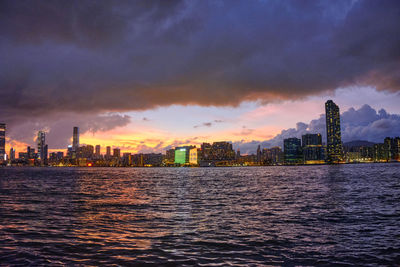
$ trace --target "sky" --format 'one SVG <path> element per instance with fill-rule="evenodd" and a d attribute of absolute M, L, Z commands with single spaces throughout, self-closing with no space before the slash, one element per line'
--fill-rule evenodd
<path fill-rule="evenodd" d="M 37 130 L 46 130 L 50 151 L 64 150 L 71 141 L 73 126 L 80 126 L 81 144 L 97 145 L 119 147 L 126 152 L 163 152 L 169 148 L 183 144 L 199 145 L 203 142 L 230 141 L 243 153 L 254 153 L 258 144 L 264 147 L 281 146 L 283 138 L 298 137 L 307 132 L 319 132 L 324 135 L 324 103 L 330 98 L 339 105 L 342 116 L 343 141 L 360 140 L 380 142 L 387 136 L 400 136 L 400 2 L 395 0 L 295 1 L 262 0 L 246 1 L 154 1 L 21 1 L 0 1 L 0 122 L 7 122 L 7 150 L 12 147 L 24 152 L 27 145 L 34 145 Z"/>

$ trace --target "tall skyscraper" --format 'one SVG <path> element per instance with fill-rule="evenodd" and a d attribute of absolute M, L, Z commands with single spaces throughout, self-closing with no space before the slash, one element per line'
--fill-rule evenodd
<path fill-rule="evenodd" d="M 45 138 L 46 134 L 44 131 L 39 131 L 38 133 L 37 140 L 38 158 L 39 159 L 41 164 L 46 164 L 47 162 L 47 153 L 48 148 L 45 142 Z"/>
<path fill-rule="evenodd" d="M 100 145 L 96 145 L 95 148 L 95 155 L 96 157 L 100 157 L 101 151 L 100 153 L 101 149 Z"/>
<path fill-rule="evenodd" d="M 327 156 L 328 162 L 333 163 L 337 163 L 343 160 L 342 142 L 341 138 L 340 115 L 339 107 L 331 100 L 329 100 L 325 103 L 326 119 L 327 145 Z"/>
<path fill-rule="evenodd" d="M 12 161 L 16 160 L 15 159 L 15 154 L 16 152 L 14 148 L 10 148 L 9 160 Z"/>
<path fill-rule="evenodd" d="M 257 163 L 260 164 L 262 160 L 261 159 L 261 150 L 260 145 L 258 145 L 257 150 L 256 154 L 257 152 L 256 158 L 257 156 Z"/>
<path fill-rule="evenodd" d="M 112 147 L 108 146 L 106 148 L 106 158 L 110 158 L 111 156 L 111 148 Z"/>
<path fill-rule="evenodd" d="M 78 127 L 74 127 L 73 130 L 73 138 L 72 147 L 73 151 L 77 152 L 79 148 L 79 129 Z"/>
<path fill-rule="evenodd" d="M 0 162 L 4 161 L 5 159 L 6 152 L 5 151 L 5 140 L 6 128 L 6 124 L 4 123 L 0 123 Z"/>

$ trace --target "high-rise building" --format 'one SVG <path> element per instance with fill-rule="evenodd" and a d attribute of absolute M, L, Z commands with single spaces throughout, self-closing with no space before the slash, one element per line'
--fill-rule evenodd
<path fill-rule="evenodd" d="M 29 145 L 27 148 L 27 159 L 35 159 L 36 157 L 35 149 L 30 147 Z"/>
<path fill-rule="evenodd" d="M 341 138 L 340 115 L 339 107 L 331 100 L 329 100 L 325 103 L 326 119 L 327 145 L 327 158 L 328 162 L 333 163 L 337 163 L 343 160 L 342 142 Z"/>
<path fill-rule="evenodd" d="M 289 139 L 284 139 L 284 160 L 286 164 L 299 164 L 303 163 L 303 157 L 302 153 L 301 140 L 297 138 L 287 138 Z"/>
<path fill-rule="evenodd" d="M 94 147 L 91 145 L 84 145 L 80 147 L 79 146 L 78 154 L 78 158 L 92 159 L 93 157 Z"/>
<path fill-rule="evenodd" d="M 273 165 L 275 165 L 282 164 L 283 160 L 283 153 L 281 148 L 276 146 L 277 147 L 273 147 L 269 149 L 268 148 L 268 153 L 266 159 Z"/>
<path fill-rule="evenodd" d="M 38 156 L 38 160 L 39 160 L 41 164 L 47 164 L 47 157 L 48 159 L 47 153 L 48 148 L 45 141 L 46 133 L 43 131 L 39 131 L 37 137 L 37 142 Z"/>
<path fill-rule="evenodd" d="M 400 137 L 390 138 L 391 137 L 386 137 L 384 140 L 385 148 L 385 152 L 388 156 L 389 160 L 394 161 L 399 161 L 400 157 Z"/>
<path fill-rule="evenodd" d="M 385 162 L 389 161 L 389 151 L 387 148 L 387 144 L 383 143 L 378 143 L 380 144 L 374 144 L 373 149 L 373 160 L 376 162 Z"/>
<path fill-rule="evenodd" d="M 166 163 L 168 164 L 172 164 L 174 163 L 175 155 L 175 149 L 170 149 L 166 151 Z"/>
<path fill-rule="evenodd" d="M 6 125 L 5 123 L 0 123 L 0 162 L 3 162 L 5 159 L 6 153 L 5 149 L 5 145 Z"/>
<path fill-rule="evenodd" d="M 195 147 L 193 148 L 191 148 L 189 152 L 189 162 L 191 165 L 195 165 L 199 164 L 200 156 L 200 149 L 199 149 Z"/>
<path fill-rule="evenodd" d="M 304 134 L 306 135 L 302 135 L 302 147 L 304 160 L 305 164 L 319 164 L 324 163 L 324 152 L 322 144 L 322 138 L 321 134 Z"/>
<path fill-rule="evenodd" d="M 176 147 L 175 150 L 174 163 L 177 164 L 188 164 L 190 160 L 190 153 L 191 149 L 195 148 L 195 146 L 183 146 L 181 147 Z"/>
<path fill-rule="evenodd" d="M 111 156 L 111 148 L 112 147 L 108 146 L 106 148 L 106 157 L 108 160 Z"/>
<path fill-rule="evenodd" d="M 256 159 L 258 164 L 261 164 L 262 159 L 261 158 L 262 154 L 261 156 L 261 149 L 260 145 L 258 145 L 256 155 L 257 159 Z"/>
<path fill-rule="evenodd" d="M 10 148 L 9 159 L 10 161 L 14 161 L 15 159 L 15 154 L 16 152 L 14 148 Z"/>
<path fill-rule="evenodd" d="M 97 158 L 99 158 L 101 154 L 100 150 L 101 152 L 101 148 L 100 145 L 96 145 L 95 148 L 95 154 Z"/>
<path fill-rule="evenodd" d="M 394 140 L 393 144 L 394 148 L 394 158 L 396 161 L 400 161 L 400 137 L 395 137 Z"/>
<path fill-rule="evenodd" d="M 113 148 L 113 157 L 118 158 L 120 158 L 121 154 L 121 152 L 119 148 L 115 148 L 114 150 Z"/>
<path fill-rule="evenodd" d="M 77 127 L 73 127 L 73 138 L 72 147 L 73 151 L 77 152 L 79 147 L 79 128 Z"/>

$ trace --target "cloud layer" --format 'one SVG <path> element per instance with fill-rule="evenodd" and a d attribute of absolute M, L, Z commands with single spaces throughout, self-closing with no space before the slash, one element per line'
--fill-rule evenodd
<path fill-rule="evenodd" d="M 42 117 L 50 113 L 82 111 L 92 113 L 146 109 L 173 104 L 226 105 L 236 105 L 245 100 L 258 100 L 268 101 L 299 98 L 346 85 L 365 84 L 388 90 L 400 90 L 400 4 L 397 0 L 324 1 L 133 1 L 36 1 L 34 5 L 29 1 L 1 1 L 0 9 L 0 112 L 7 123 L 18 115 L 23 118 Z"/>
<path fill-rule="evenodd" d="M 357 140 L 364 140 L 377 143 L 382 143 L 385 137 L 393 137 L 400 136 L 400 114 L 389 114 L 383 108 L 378 111 L 368 105 L 364 105 L 358 109 L 351 108 L 341 114 L 341 119 L 342 141 L 347 142 Z M 302 135 L 308 133 L 322 133 L 322 141 L 326 143 L 326 128 L 325 115 L 323 114 L 317 119 L 312 120 L 310 123 L 297 122 L 296 127 L 283 130 L 278 135 L 271 139 L 262 142 L 258 141 L 244 142 L 246 141 L 235 142 L 234 147 L 240 149 L 242 153 L 254 153 L 258 145 L 264 148 L 275 146 L 283 147 L 283 140 L 287 138 L 294 137 L 301 138 Z"/>

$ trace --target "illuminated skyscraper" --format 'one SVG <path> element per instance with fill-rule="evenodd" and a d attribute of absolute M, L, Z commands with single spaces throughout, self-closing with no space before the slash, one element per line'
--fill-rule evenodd
<path fill-rule="evenodd" d="M 73 138 L 72 147 L 73 151 L 77 152 L 79 148 L 79 129 L 78 127 L 74 127 L 73 130 Z"/>
<path fill-rule="evenodd" d="M 5 159 L 6 152 L 5 151 L 5 140 L 6 128 L 6 124 L 4 123 L 0 123 L 0 162 L 4 161 Z"/>
<path fill-rule="evenodd" d="M 12 161 L 16 160 L 15 159 L 15 153 L 16 153 L 14 148 L 10 148 L 9 160 Z"/>
<path fill-rule="evenodd" d="M 110 158 L 111 156 L 111 148 L 112 147 L 108 146 L 106 148 L 106 158 Z"/>
<path fill-rule="evenodd" d="M 38 159 L 39 159 L 41 164 L 47 164 L 47 160 L 48 158 L 47 156 L 48 148 L 45 142 L 45 137 L 46 135 L 44 131 L 40 131 L 38 132 L 37 141 L 38 155 Z"/>
<path fill-rule="evenodd" d="M 96 157 L 100 157 L 100 149 L 101 149 L 100 145 L 96 145 L 95 149 L 95 153 Z"/>
<path fill-rule="evenodd" d="M 327 143 L 327 158 L 329 163 L 335 163 L 339 162 L 343 160 L 342 143 L 341 136 L 340 117 L 340 113 L 339 108 L 332 100 L 328 100 L 325 104 L 326 116 L 326 121 Z"/>

